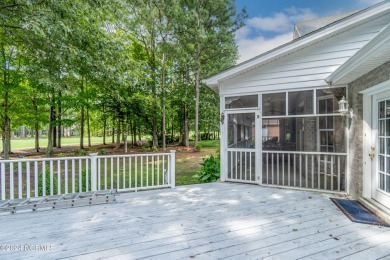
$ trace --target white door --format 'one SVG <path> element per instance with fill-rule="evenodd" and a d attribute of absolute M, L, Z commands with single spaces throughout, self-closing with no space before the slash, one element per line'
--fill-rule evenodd
<path fill-rule="evenodd" d="M 373 98 L 373 107 L 372 109 L 373 113 L 372 118 L 373 122 L 375 145 L 377 153 L 373 160 L 372 182 L 372 198 L 390 209 L 390 91 L 388 91 L 383 93 L 375 95 Z"/>
<path fill-rule="evenodd" d="M 227 145 L 225 153 L 227 164 L 227 173 L 226 180 L 230 181 L 256 183 L 256 128 L 256 111 L 246 111 L 244 112 L 227 112 L 227 122 L 226 126 L 227 130 Z"/>

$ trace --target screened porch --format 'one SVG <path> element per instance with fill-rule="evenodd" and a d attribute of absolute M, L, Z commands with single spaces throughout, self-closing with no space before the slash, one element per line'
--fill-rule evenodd
<path fill-rule="evenodd" d="M 346 94 L 346 88 L 324 88 L 266 93 L 242 96 L 224 97 L 224 103 L 225 109 L 222 116 L 226 118 L 226 141 L 221 144 L 225 145 L 226 167 L 226 180 L 230 181 L 258 183 L 264 185 L 271 185 L 334 191 L 342 192 L 346 190 L 347 132 L 349 122 L 347 117 L 341 116 L 338 110 L 339 102 Z"/>

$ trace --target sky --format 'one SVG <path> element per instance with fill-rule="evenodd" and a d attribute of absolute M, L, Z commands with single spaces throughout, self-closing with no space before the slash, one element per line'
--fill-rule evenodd
<path fill-rule="evenodd" d="M 290 41 L 293 39 L 293 29 L 296 22 L 312 20 L 321 17 L 335 14 L 345 12 L 363 9 L 382 1 L 383 0 L 235 0 L 236 7 L 238 12 L 245 6 L 249 17 L 244 21 L 246 25 L 236 32 L 236 40 L 240 57 L 238 63 L 242 62 L 281 45 Z"/>

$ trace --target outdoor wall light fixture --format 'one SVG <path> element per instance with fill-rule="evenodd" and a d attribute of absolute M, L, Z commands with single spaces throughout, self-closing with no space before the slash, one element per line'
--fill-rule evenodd
<path fill-rule="evenodd" d="M 225 124 L 224 123 L 225 116 L 223 112 L 222 111 L 220 120 L 221 124 Z"/>
<path fill-rule="evenodd" d="M 349 103 L 345 98 L 345 96 L 343 96 L 341 100 L 338 102 L 339 106 L 339 108 L 338 112 L 343 116 L 348 116 L 350 118 L 354 117 L 353 116 L 353 112 L 352 108 L 349 108 Z"/>

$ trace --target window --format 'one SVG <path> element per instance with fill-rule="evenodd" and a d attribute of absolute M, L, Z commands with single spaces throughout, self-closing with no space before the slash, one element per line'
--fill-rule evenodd
<path fill-rule="evenodd" d="M 313 90 L 308 90 L 310 91 L 303 91 L 289 92 L 288 95 L 288 115 L 299 115 L 312 114 L 314 113 L 313 108 Z"/>
<path fill-rule="evenodd" d="M 335 123 L 334 116 L 318 116 L 318 145 L 319 151 L 324 152 L 334 152 L 335 150 L 334 142 L 335 138 L 335 132 L 334 127 Z M 334 109 L 335 98 L 332 96 L 324 96 L 318 98 L 318 108 L 317 110 L 319 114 L 332 114 Z"/>
<path fill-rule="evenodd" d="M 225 100 L 225 108 L 227 109 L 246 108 L 257 108 L 258 106 L 258 95 L 251 95 L 247 96 L 238 96 L 226 97 Z"/>
<path fill-rule="evenodd" d="M 273 116 L 278 115 L 276 116 L 282 115 L 286 115 L 286 94 L 287 93 L 284 92 L 280 93 L 264 94 L 262 97 L 262 101 L 263 109 L 262 107 L 263 112 L 263 116 Z"/>

